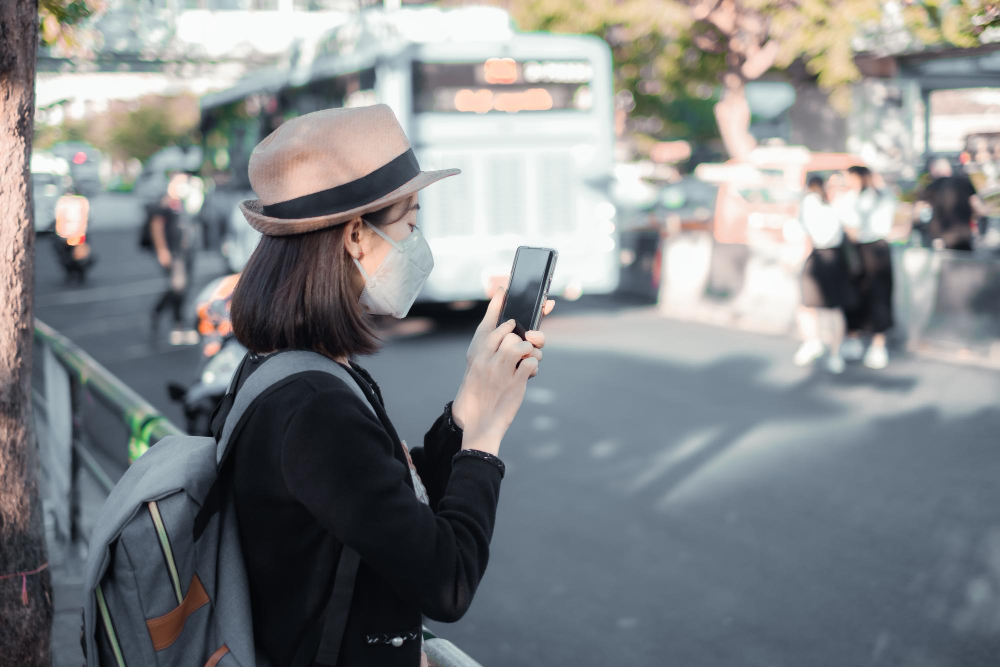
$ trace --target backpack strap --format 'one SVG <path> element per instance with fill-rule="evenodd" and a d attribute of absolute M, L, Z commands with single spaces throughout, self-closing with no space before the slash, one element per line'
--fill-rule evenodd
<path fill-rule="evenodd" d="M 249 376 L 235 396 L 232 407 L 226 418 L 217 447 L 217 462 L 220 466 L 228 453 L 230 443 L 244 415 L 259 396 L 276 384 L 294 375 L 312 371 L 322 371 L 338 377 L 359 397 L 364 405 L 377 417 L 375 411 L 362 390 L 353 377 L 341 365 L 325 356 L 309 351 L 293 350 L 278 353 L 268 359 L 255 371 Z M 236 375 L 229 392 L 235 389 Z"/>
<path fill-rule="evenodd" d="M 377 413 L 355 379 L 341 365 L 325 356 L 309 351 L 285 351 L 274 355 L 249 376 L 235 396 L 232 407 L 226 418 L 217 447 L 217 462 L 220 467 L 229 454 L 229 443 L 242 425 L 243 418 L 256 400 L 274 385 L 300 373 L 320 371 L 331 374 L 345 382 L 378 419 Z M 305 667 L 314 663 L 335 667 L 346 626 L 356 577 L 360 562 L 360 555 L 352 548 L 344 543 L 334 577 L 334 586 L 321 618 L 322 622 L 317 624 L 300 645 L 291 663 L 293 667 Z M 240 373 L 245 363 L 245 358 L 233 378 L 229 393 L 234 391 Z"/>

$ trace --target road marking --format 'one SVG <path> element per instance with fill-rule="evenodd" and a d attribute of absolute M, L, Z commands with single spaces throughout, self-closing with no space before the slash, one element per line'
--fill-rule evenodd
<path fill-rule="evenodd" d="M 74 290 L 69 290 L 47 294 L 37 295 L 38 302 L 36 307 L 42 308 L 64 306 L 68 306 L 149 295 L 164 291 L 168 285 L 165 276 L 124 285 L 120 284 Z"/>
<path fill-rule="evenodd" d="M 133 329 L 137 323 L 147 323 L 149 318 L 140 313 L 131 313 L 120 315 L 112 315 L 96 318 L 76 326 L 61 328 L 60 333 L 69 338 L 74 340 L 91 336 Z"/>
<path fill-rule="evenodd" d="M 550 442 L 528 449 L 528 454 L 537 459 L 546 460 L 554 458 L 558 455 L 561 449 L 561 444 L 554 442 Z"/>
<path fill-rule="evenodd" d="M 621 447 L 621 443 L 615 440 L 604 440 L 593 444 L 590 449 L 590 454 L 592 458 L 598 459 L 602 459 L 610 457 L 613 454 Z"/>
<path fill-rule="evenodd" d="M 714 440 L 721 431 L 721 427 L 713 427 L 693 434 L 680 443 L 674 446 L 665 445 L 665 449 L 657 453 L 636 478 L 626 485 L 626 491 L 632 493 L 638 492 L 669 473 L 674 468 L 706 446 Z"/>
<path fill-rule="evenodd" d="M 549 431 L 555 428 L 557 421 L 549 415 L 537 415 L 532 420 L 532 426 L 535 430 L 542 431 Z"/>
<path fill-rule="evenodd" d="M 193 347 L 187 345 L 175 346 L 163 346 L 165 347 L 154 346 L 148 343 L 137 343 L 124 348 L 116 355 L 113 361 L 105 362 L 105 365 L 110 365 L 117 364 L 138 359 L 149 358 L 183 350 L 188 350 Z"/>
<path fill-rule="evenodd" d="M 542 387 L 531 387 L 527 389 L 525 396 L 525 400 L 531 403 L 542 405 L 549 405 L 555 401 L 555 393 L 553 390 Z"/>

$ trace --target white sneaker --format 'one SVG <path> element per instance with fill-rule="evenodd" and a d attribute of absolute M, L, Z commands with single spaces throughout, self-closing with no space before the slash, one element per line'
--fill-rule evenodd
<path fill-rule="evenodd" d="M 846 338 L 842 343 L 840 347 L 840 355 L 844 360 L 853 361 L 861 360 L 865 352 L 864 346 L 861 340 L 857 338 Z"/>
<path fill-rule="evenodd" d="M 793 357 L 793 362 L 796 366 L 803 367 L 815 361 L 823 355 L 825 348 L 821 341 L 813 339 L 804 341 L 800 346 Z"/>
<path fill-rule="evenodd" d="M 826 361 L 826 368 L 830 373 L 838 375 L 844 372 L 845 368 L 845 362 L 842 356 L 838 355 L 829 355 Z"/>
<path fill-rule="evenodd" d="M 864 356 L 863 363 L 867 368 L 878 370 L 886 368 L 888 364 L 889 360 L 887 351 L 885 347 L 881 345 L 872 345 Z"/>

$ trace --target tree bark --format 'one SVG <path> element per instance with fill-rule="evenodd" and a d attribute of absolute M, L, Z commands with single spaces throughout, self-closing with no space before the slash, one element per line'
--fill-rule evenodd
<path fill-rule="evenodd" d="M 32 367 L 34 234 L 29 169 L 33 128 L 35 71 L 38 41 L 38 0 L 0 0 L 0 576 L 35 570 L 47 562 L 43 519 L 38 486 L 38 454 L 31 413 L 31 371 Z M 29 666 L 50 665 L 50 641 L 52 614 L 50 573 L 46 568 L 37 574 L 0 579 L 0 663 Z M 22 585 L 28 602 L 22 599 Z"/>
<path fill-rule="evenodd" d="M 745 161 L 749 158 L 749 154 L 756 145 L 756 141 L 749 130 L 751 115 L 746 96 L 745 82 L 741 76 L 733 72 L 729 72 L 723 76 L 723 95 L 721 100 L 715 105 L 714 110 L 721 137 L 724 145 L 731 158 L 740 161 Z"/>

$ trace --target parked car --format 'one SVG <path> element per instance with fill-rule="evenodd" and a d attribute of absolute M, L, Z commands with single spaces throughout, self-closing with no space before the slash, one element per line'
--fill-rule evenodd
<path fill-rule="evenodd" d="M 144 207 L 156 203 L 165 195 L 170 173 L 178 171 L 193 172 L 200 168 L 202 161 L 202 149 L 197 146 L 182 147 L 178 146 L 168 146 L 153 154 L 145 163 L 133 186 L 132 193 Z"/>
<path fill-rule="evenodd" d="M 90 197 L 99 193 L 103 188 L 101 172 L 101 165 L 104 158 L 101 152 L 95 147 L 86 142 L 61 142 L 52 146 L 51 150 L 52 154 L 67 161 L 69 169 L 69 174 L 74 188 L 79 194 Z"/>
<path fill-rule="evenodd" d="M 56 202 L 65 191 L 70 181 L 68 161 L 43 151 L 37 151 L 32 154 L 30 165 L 34 208 L 34 224 L 36 233 L 44 233 L 53 231 L 55 224 L 55 212 Z"/>
<path fill-rule="evenodd" d="M 243 215 L 238 205 L 240 200 L 253 197 L 253 192 L 247 192 L 237 200 L 235 204 L 231 207 L 225 232 L 222 240 L 221 249 L 222 254 L 230 271 L 236 273 L 241 271 L 260 240 L 261 234 L 250 226 Z"/>

